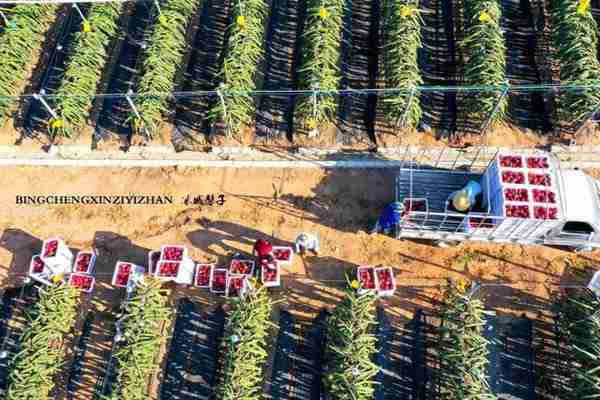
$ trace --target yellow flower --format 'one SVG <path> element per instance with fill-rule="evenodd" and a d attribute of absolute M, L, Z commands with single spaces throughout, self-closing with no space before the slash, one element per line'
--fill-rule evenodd
<path fill-rule="evenodd" d="M 351 287 L 354 289 L 358 289 L 360 286 L 360 282 L 359 284 L 358 280 L 352 280 L 351 283 Z"/>
<path fill-rule="evenodd" d="M 310 118 L 307 123 L 308 128 L 311 129 L 311 130 L 316 128 L 317 126 L 317 120 L 314 118 Z"/>
<path fill-rule="evenodd" d="M 61 119 L 53 119 L 51 123 L 51 128 L 56 129 L 58 129 L 64 127 L 64 121 Z"/>
<path fill-rule="evenodd" d="M 162 14 L 160 16 L 159 14 L 158 20 L 161 25 L 166 26 L 168 24 L 168 20 L 166 16 Z"/>
<path fill-rule="evenodd" d="M 591 0 L 579 0 L 579 2 L 577 8 L 577 13 L 581 15 L 584 15 L 589 11 L 590 5 Z"/>
<path fill-rule="evenodd" d="M 482 11 L 479 15 L 479 21 L 485 23 L 491 22 L 492 20 L 491 16 L 485 11 Z"/>
<path fill-rule="evenodd" d="M 461 293 L 465 293 L 468 286 L 466 281 L 462 279 L 459 279 L 457 282 L 456 287 L 457 285 L 457 290 Z"/>
<path fill-rule="evenodd" d="M 414 12 L 414 8 L 410 6 L 406 5 L 402 5 L 400 11 L 401 18 L 405 19 L 406 18 L 412 16 L 413 12 Z"/>
<path fill-rule="evenodd" d="M 325 7 L 321 6 L 319 12 L 319 17 L 324 20 L 328 18 L 330 15 L 330 13 Z"/>
<path fill-rule="evenodd" d="M 88 33 L 91 32 L 91 25 L 88 21 L 84 21 L 83 24 L 83 31 L 84 33 Z"/>
<path fill-rule="evenodd" d="M 246 17 L 242 15 L 241 15 L 237 17 L 236 22 L 239 28 L 241 29 L 245 27 L 246 23 Z"/>

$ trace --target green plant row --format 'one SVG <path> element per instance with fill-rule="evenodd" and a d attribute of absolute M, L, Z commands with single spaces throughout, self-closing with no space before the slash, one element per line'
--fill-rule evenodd
<path fill-rule="evenodd" d="M 461 43 L 465 56 L 465 69 L 464 73 L 465 85 L 501 86 L 506 84 L 506 46 L 500 23 L 501 17 L 501 8 L 498 0 L 464 0 L 465 37 Z M 508 104 L 507 96 L 502 97 L 500 92 L 491 91 L 480 93 L 474 96 L 469 96 L 465 108 L 467 117 L 480 122 L 485 121 L 490 115 L 492 124 L 501 121 L 506 115 Z"/>
<path fill-rule="evenodd" d="M 302 57 L 299 72 L 299 90 L 319 90 L 324 91 L 339 90 L 341 81 L 341 56 L 343 32 L 343 20 L 346 7 L 345 0 L 308 0 L 308 13 L 305 24 L 305 31 L 302 38 Z M 318 95 L 314 96 L 303 96 L 297 101 L 295 109 L 295 124 L 302 129 L 312 130 L 323 125 L 333 123 L 337 112 L 338 99 L 334 96 Z"/>
<path fill-rule="evenodd" d="M 0 37 L 0 120 L 7 119 L 14 110 L 15 98 L 6 97 L 20 94 L 19 85 L 26 77 L 28 70 L 27 66 L 31 63 L 37 50 L 42 45 L 43 36 L 55 19 L 57 6 L 44 4 L 42 5 L 18 5 L 11 9 L 9 18 L 15 25 L 15 29 L 4 32 Z"/>
<path fill-rule="evenodd" d="M 220 383 L 216 390 L 218 400 L 254 400 L 262 398 L 263 379 L 263 369 L 268 357 L 266 346 L 269 333 L 273 325 L 270 321 L 273 304 L 267 292 L 265 287 L 250 291 L 241 298 L 235 301 L 226 321 L 221 348 L 224 355 L 222 362 L 222 377 Z"/>
<path fill-rule="evenodd" d="M 231 3 L 232 11 L 232 23 L 228 29 L 228 39 L 223 63 L 219 75 L 221 83 L 219 90 L 226 92 L 251 91 L 256 89 L 257 71 L 264 58 L 264 42 L 266 22 L 269 14 L 269 7 L 265 0 L 235 0 Z M 251 96 L 235 95 L 221 97 L 215 102 L 210 114 L 212 120 L 220 120 L 225 122 L 232 133 L 236 135 L 240 133 L 243 126 L 249 124 L 252 120 L 256 109 L 255 100 Z"/>
<path fill-rule="evenodd" d="M 421 28 L 423 23 L 418 6 L 418 0 L 387 0 L 384 4 L 384 26 L 385 38 L 383 67 L 385 76 L 385 84 L 387 88 L 413 88 L 423 83 L 418 64 L 418 50 L 422 47 L 421 34 Z M 421 119 L 422 113 L 418 93 L 404 92 L 386 96 L 384 100 L 386 104 L 385 112 L 388 119 L 397 125 L 402 122 L 408 127 L 415 127 Z"/>
<path fill-rule="evenodd" d="M 355 290 L 348 289 L 345 298 L 336 308 L 328 320 L 327 324 L 325 357 L 324 382 L 325 390 L 331 400 L 372 400 L 374 395 L 374 378 L 379 371 L 379 367 L 373 362 L 377 349 L 377 339 L 374 333 L 376 322 L 376 295 L 371 291 L 359 296 Z"/>
<path fill-rule="evenodd" d="M 140 96 L 135 98 L 134 103 L 140 115 L 140 119 L 132 110 L 130 117 L 134 134 L 145 134 L 154 135 L 158 130 L 164 115 L 168 113 L 169 96 L 164 94 L 173 92 L 175 84 L 175 79 L 186 52 L 186 35 L 191 21 L 201 4 L 201 0 L 167 0 L 156 20 L 148 40 L 148 47 L 145 51 L 144 58 L 141 69 L 141 77 L 138 83 L 137 92 Z"/>
<path fill-rule="evenodd" d="M 580 291 L 561 299 L 557 306 L 557 314 L 561 333 L 571 351 L 565 353 L 569 358 L 572 367 L 570 371 L 565 371 L 565 375 L 568 379 L 569 390 L 561 396 L 567 400 L 600 399 L 600 302 L 593 293 Z"/>
<path fill-rule="evenodd" d="M 439 398 L 443 400 L 492 400 L 496 398 L 491 391 L 487 379 L 486 373 L 488 362 L 488 341 L 482 334 L 486 313 L 484 306 L 480 300 L 468 298 L 465 294 L 463 288 L 450 284 L 447 289 L 440 313 L 442 324 L 440 328 L 439 353 L 439 377 L 438 382 Z"/>
<path fill-rule="evenodd" d="M 9 376 L 9 383 L 6 400 L 34 400 L 51 399 L 50 395 L 56 384 L 57 375 L 60 371 L 65 361 L 64 341 L 66 336 L 75 324 L 79 291 L 69 285 L 63 285 L 41 289 L 40 299 L 35 306 L 33 317 L 21 338 L 21 351 L 14 357 L 13 366 Z"/>
<path fill-rule="evenodd" d="M 173 312 L 167 303 L 167 298 L 161 288 L 161 282 L 152 278 L 147 278 L 137 286 L 135 294 L 125 305 L 125 314 L 122 320 L 123 326 L 122 334 L 125 344 L 115 352 L 114 356 L 117 362 L 117 377 L 111 395 L 106 399 L 115 400 L 145 400 L 149 398 L 147 394 L 147 379 L 157 370 L 156 357 L 161 345 L 165 339 L 165 335 L 162 329 L 165 324 L 171 319 Z"/>
<path fill-rule="evenodd" d="M 55 94 L 56 98 L 54 105 L 58 118 L 49 120 L 49 131 L 51 136 L 63 136 L 70 137 L 74 130 L 79 130 L 84 127 L 91 111 L 94 95 L 99 84 L 110 56 L 114 39 L 119 32 L 119 21 L 121 13 L 125 7 L 123 2 L 115 2 L 113 3 L 96 3 L 92 4 L 81 31 L 75 34 L 68 61 L 60 84 Z"/>
<path fill-rule="evenodd" d="M 560 67 L 560 84 L 581 85 L 600 84 L 600 65 L 597 55 L 598 27 L 591 13 L 589 0 L 551 0 L 549 10 L 551 25 L 551 34 L 553 45 L 556 50 L 555 55 Z M 596 89 L 586 89 L 577 91 L 563 91 L 558 94 L 558 116 L 560 120 L 565 121 L 583 122 L 600 104 L 600 92 Z"/>

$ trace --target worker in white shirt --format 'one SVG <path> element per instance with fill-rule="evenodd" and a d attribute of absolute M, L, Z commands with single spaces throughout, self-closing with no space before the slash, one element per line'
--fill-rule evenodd
<path fill-rule="evenodd" d="M 319 249 L 319 241 L 316 235 L 307 233 L 302 233 L 295 239 L 295 247 L 296 253 L 304 254 L 307 251 L 311 251 L 318 255 Z"/>

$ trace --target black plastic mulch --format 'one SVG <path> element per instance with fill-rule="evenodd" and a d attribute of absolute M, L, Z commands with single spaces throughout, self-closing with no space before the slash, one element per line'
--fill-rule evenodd
<path fill-rule="evenodd" d="M 227 29 L 230 23 L 229 6 L 229 0 L 207 0 L 202 7 L 198 29 L 193 40 L 193 49 L 187 67 L 184 84 L 184 91 L 208 91 L 215 90 L 220 82 L 218 76 L 224 57 L 224 48 L 227 36 Z M 207 96 L 189 96 L 184 98 L 178 98 L 176 106 L 175 123 L 179 134 L 188 137 L 193 137 L 199 132 L 208 133 L 208 113 L 212 102 L 218 99 Z"/>
<path fill-rule="evenodd" d="M 373 68 L 377 69 L 377 59 L 379 47 L 378 26 L 380 7 L 379 0 L 370 1 L 364 0 L 351 0 L 344 23 L 344 38 L 342 42 L 342 70 L 341 89 L 373 89 L 376 83 Z M 375 108 L 377 99 L 374 95 L 354 94 L 342 96 L 339 100 L 340 108 L 338 115 L 338 122 L 340 130 L 338 140 L 341 144 L 350 145 L 361 143 L 374 143 Z"/>
<path fill-rule="evenodd" d="M 532 324 L 531 320 L 524 318 L 513 319 L 505 323 L 500 324 L 494 316 L 489 316 L 486 320 L 484 335 L 490 342 L 489 348 L 490 352 L 489 357 L 488 375 L 491 388 L 499 399 L 510 400 L 536 400 L 536 382 L 534 370 L 534 354 L 532 342 Z"/>
<path fill-rule="evenodd" d="M 538 45 L 538 33 L 542 27 L 537 26 L 532 11 L 530 0 L 502 0 L 503 24 L 507 49 L 507 77 L 510 83 L 516 85 L 531 84 L 540 84 L 542 81 L 535 57 L 535 51 Z M 531 129 L 543 131 L 548 131 L 552 128 L 550 118 L 549 105 L 544 101 L 548 94 L 537 90 L 537 92 L 529 92 L 509 93 L 509 117 L 517 125 Z"/>
<path fill-rule="evenodd" d="M 21 288 L 11 288 L 6 290 L 2 299 L 2 320 L 0 344 L 3 344 L 2 350 L 7 351 L 8 355 L 5 359 L 0 359 L 0 395 L 5 395 L 8 385 L 8 378 L 11 367 L 11 361 L 18 352 L 20 347 L 20 339 L 28 322 L 26 313 L 29 311 L 38 299 L 38 289 L 34 286 L 26 286 Z M 12 321 L 11 328 L 6 327 L 10 320 Z"/>
<path fill-rule="evenodd" d="M 303 30 L 306 4 L 306 0 L 273 0 L 271 15 L 267 33 L 265 59 L 265 69 L 263 90 L 293 90 L 298 88 L 298 69 L 300 57 L 301 38 L 300 34 Z M 274 137 L 286 137 L 291 140 L 293 131 L 293 125 L 292 121 L 294 100 L 293 96 L 284 94 L 282 95 L 266 95 L 260 100 L 257 115 L 257 136 Z"/>
<path fill-rule="evenodd" d="M 206 312 L 199 312 L 198 306 L 189 300 L 184 298 L 179 303 L 173 336 L 168 353 L 165 374 L 161 384 L 160 398 L 177 400 L 210 399 L 214 398 L 213 389 L 217 380 L 219 346 L 223 333 L 225 318 L 223 310 L 219 308 Z"/>
<path fill-rule="evenodd" d="M 125 37 L 114 67 L 109 77 L 109 84 L 105 91 L 110 94 L 119 93 L 126 93 L 130 90 L 135 91 L 135 86 L 138 73 L 138 68 L 141 58 L 147 28 L 151 25 L 151 20 L 155 10 L 154 2 L 139 1 L 135 3 L 135 7 L 129 19 L 127 26 L 123 28 Z M 107 96 L 102 103 L 97 123 L 96 140 L 110 139 L 111 132 L 127 137 L 131 134 L 128 119 L 131 109 L 126 99 L 122 97 L 115 98 Z"/>
<path fill-rule="evenodd" d="M 428 336 L 434 328 L 428 321 L 425 315 L 421 310 L 417 310 L 412 321 L 402 326 L 393 325 L 385 314 L 383 308 L 378 308 L 378 314 L 379 326 L 378 330 L 379 344 L 381 351 L 376 362 L 382 369 L 376 380 L 378 384 L 375 395 L 376 400 L 398 399 L 403 400 L 421 400 L 428 399 L 432 373 L 427 352 L 428 348 Z"/>
<path fill-rule="evenodd" d="M 67 17 L 60 20 L 61 25 L 58 29 L 58 38 L 48 62 L 45 64 L 43 73 L 40 80 L 33 89 L 36 93 L 40 93 L 43 89 L 47 95 L 51 95 L 57 90 L 62 78 L 70 52 L 70 49 L 74 38 L 74 34 L 80 30 L 82 21 L 80 16 L 75 8 L 70 7 L 67 13 Z M 37 133 L 47 132 L 47 127 L 46 122 L 51 118 L 50 114 L 41 102 L 37 100 L 31 100 L 23 121 L 24 127 L 29 135 L 33 135 Z M 89 9 L 89 4 L 86 5 L 82 3 L 78 6 L 85 16 Z M 50 98 L 46 100 L 52 108 L 53 101 Z"/>
<path fill-rule="evenodd" d="M 96 341 L 107 341 L 111 344 L 116 333 L 115 328 L 114 321 L 103 318 L 95 312 L 89 312 L 86 317 L 82 330 L 75 347 L 74 356 L 67 383 L 67 395 L 69 399 L 83 396 L 93 399 L 94 395 L 98 396 L 99 387 L 103 382 L 107 372 L 110 359 L 110 349 L 98 347 Z M 88 382 L 83 382 L 84 376 L 88 378 L 92 376 L 96 385 L 91 386 Z"/>
<path fill-rule="evenodd" d="M 457 39 L 455 34 L 456 26 L 459 22 L 455 20 L 453 2 L 445 0 L 423 0 L 419 6 L 424 10 L 422 14 L 424 27 L 421 31 L 422 35 L 423 47 L 419 54 L 419 63 L 424 85 L 439 86 L 454 86 L 459 84 L 459 57 L 456 44 Z M 457 130 L 457 92 L 428 91 L 420 94 L 420 100 L 423 111 L 423 123 L 439 131 L 441 136 L 448 136 Z"/>
<path fill-rule="evenodd" d="M 97 379 L 95 387 L 93 389 L 93 396 L 89 396 L 95 400 L 104 400 L 104 396 L 110 396 L 117 378 L 117 360 L 112 356 L 111 351 L 114 346 L 114 351 L 118 350 L 118 346 L 114 345 L 114 338 L 116 335 L 116 325 L 112 320 L 108 327 L 104 326 L 101 331 L 104 336 L 105 334 L 111 348 L 103 350 L 101 362 L 97 367 Z M 93 348 L 88 344 L 86 347 L 83 358 L 85 358 L 87 351 Z"/>
<path fill-rule="evenodd" d="M 282 311 L 280 315 L 280 328 L 277 340 L 272 370 L 270 391 L 269 396 L 274 400 L 320 400 L 322 396 L 321 376 L 322 372 L 323 354 L 325 346 L 325 321 L 327 314 L 324 310 L 312 321 L 301 320 L 294 318 L 288 311 Z"/>

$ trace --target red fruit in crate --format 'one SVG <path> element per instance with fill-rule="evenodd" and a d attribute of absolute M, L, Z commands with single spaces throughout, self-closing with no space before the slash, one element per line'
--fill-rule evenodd
<path fill-rule="evenodd" d="M 378 270 L 377 272 L 377 276 L 379 283 L 379 289 L 382 290 L 393 290 L 393 286 L 392 277 L 390 272 L 387 268 L 382 270 Z"/>
<path fill-rule="evenodd" d="M 528 168 L 537 169 L 542 169 L 549 168 L 548 159 L 545 157 L 528 157 L 526 162 Z"/>
<path fill-rule="evenodd" d="M 92 255 L 88 253 L 79 253 L 77 258 L 76 267 L 76 272 L 87 272 L 89 265 L 90 264 Z"/>
<path fill-rule="evenodd" d="M 523 164 L 522 163 L 522 158 L 518 156 L 501 156 L 500 159 L 500 164 L 502 167 L 509 168 L 522 168 Z"/>
<path fill-rule="evenodd" d="M 273 264 L 267 264 L 262 266 L 263 270 L 263 277 L 264 281 L 269 282 L 277 281 L 277 269 L 275 265 Z"/>
<path fill-rule="evenodd" d="M 53 240 L 48 242 L 47 241 L 44 251 L 44 257 L 51 257 L 55 256 L 58 248 L 58 242 L 57 240 Z"/>
<path fill-rule="evenodd" d="M 202 265 L 198 265 L 197 269 L 196 280 L 196 285 L 201 286 L 208 286 L 210 281 L 210 276 L 211 266 L 209 265 L 203 264 L 205 265 L 200 264 Z"/>
<path fill-rule="evenodd" d="M 228 294 L 231 296 L 239 296 L 241 290 L 243 286 L 243 279 L 241 278 L 235 277 L 237 278 L 231 278 L 229 281 Z"/>
<path fill-rule="evenodd" d="M 540 174 L 530 173 L 529 172 L 528 177 L 529 184 L 533 185 L 542 186 L 551 186 L 551 179 L 549 175 L 547 174 Z"/>
<path fill-rule="evenodd" d="M 505 183 L 519 184 L 523 184 L 525 182 L 525 178 L 523 173 L 519 172 L 509 171 L 503 171 L 502 174 L 502 181 Z"/>
<path fill-rule="evenodd" d="M 291 250 L 289 249 L 274 249 L 273 252 L 274 257 L 276 260 L 285 261 L 289 261 L 291 257 Z"/>
<path fill-rule="evenodd" d="M 37 254 L 36 256 L 34 256 L 32 261 L 33 265 L 32 270 L 33 268 L 33 273 L 42 273 L 45 266 L 45 264 Z"/>
<path fill-rule="evenodd" d="M 223 271 L 218 271 L 213 274 L 213 280 L 212 284 L 213 290 L 218 291 L 224 291 L 226 287 L 226 273 Z"/>
<path fill-rule="evenodd" d="M 124 263 L 126 264 L 119 264 L 119 268 L 117 274 L 116 280 L 116 284 L 123 286 L 127 285 L 130 275 L 132 271 L 132 265 L 130 264 Z"/>
<path fill-rule="evenodd" d="M 72 275 L 71 280 L 71 285 L 78 288 L 86 290 L 91 288 L 92 280 L 92 278 L 87 276 L 77 275 Z"/>
<path fill-rule="evenodd" d="M 359 281 L 362 283 L 362 287 L 366 289 L 373 289 L 375 288 L 375 284 L 373 272 L 373 269 L 369 268 L 364 268 L 366 269 L 361 269 L 359 275 Z"/>
<path fill-rule="evenodd" d="M 175 262 L 164 262 L 159 265 L 159 270 L 158 275 L 168 277 L 173 277 L 177 276 L 179 267 L 179 263 Z"/>
<path fill-rule="evenodd" d="M 252 271 L 252 264 L 250 261 L 244 260 L 232 260 L 230 268 L 230 272 L 234 274 L 242 274 L 247 275 L 251 273 Z"/>
<path fill-rule="evenodd" d="M 166 247 L 164 250 L 164 258 L 165 260 L 174 261 L 181 261 L 183 257 L 183 249 L 179 247 L 174 247 L 169 246 L 171 247 Z"/>
<path fill-rule="evenodd" d="M 527 189 L 506 188 L 504 192 L 505 194 L 505 198 L 509 201 L 523 201 L 525 202 L 529 200 L 528 197 L 528 193 Z"/>

